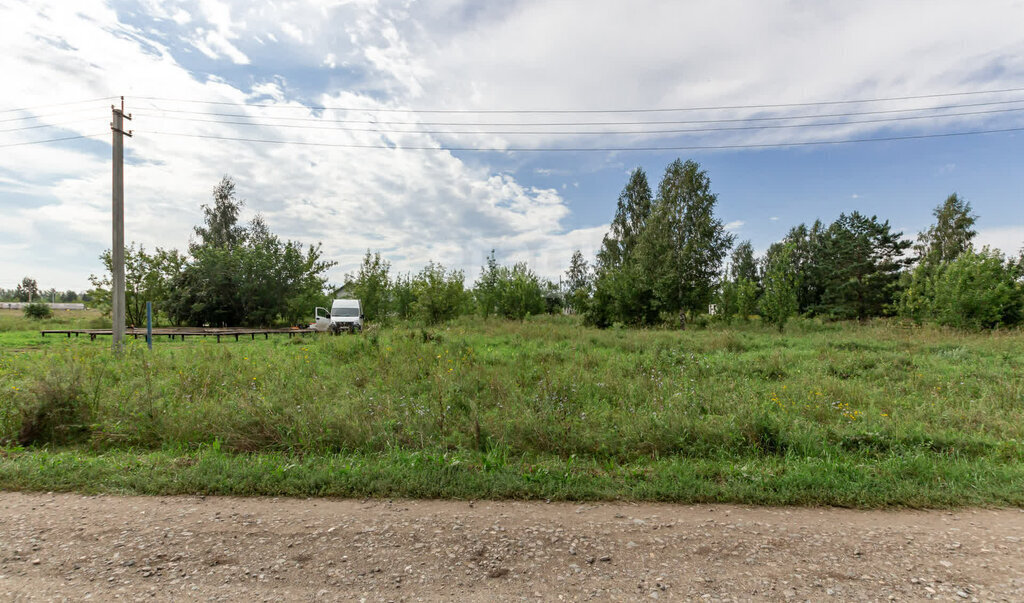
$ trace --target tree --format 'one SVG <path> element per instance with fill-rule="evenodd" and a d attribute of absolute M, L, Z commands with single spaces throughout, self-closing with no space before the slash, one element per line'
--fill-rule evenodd
<path fill-rule="evenodd" d="M 766 258 L 778 252 L 780 247 L 788 243 L 793 243 L 792 261 L 797 277 L 797 293 L 799 313 L 812 314 L 821 309 L 821 300 L 828 275 L 822 266 L 824 260 L 822 243 L 826 229 L 820 220 L 816 220 L 809 229 L 804 223 L 790 229 L 783 241 L 773 244 L 766 254 Z"/>
<path fill-rule="evenodd" d="M 748 280 L 758 285 L 760 280 L 758 263 L 754 255 L 753 247 L 751 242 L 748 240 L 740 243 L 736 246 L 732 253 L 729 273 L 733 281 Z"/>
<path fill-rule="evenodd" d="M 406 320 L 411 319 L 414 313 L 416 298 L 416 292 L 412 276 L 407 273 L 403 275 L 397 275 L 394 280 L 390 285 L 391 293 L 391 306 L 394 313 L 399 319 Z"/>
<path fill-rule="evenodd" d="M 539 279 L 528 267 L 525 262 L 518 262 L 512 268 L 502 267 L 498 268 L 496 313 L 505 318 L 522 320 L 525 316 L 540 314 L 546 311 L 546 303 Z"/>
<path fill-rule="evenodd" d="M 430 261 L 413 280 L 413 288 L 415 292 L 416 300 L 413 305 L 414 311 L 426 324 L 435 324 L 449 320 L 460 314 L 468 301 L 464 288 L 464 276 L 462 270 L 448 270 L 443 265 Z"/>
<path fill-rule="evenodd" d="M 649 284 L 640 277 L 635 255 L 640 239 L 648 224 L 653 207 L 652 194 L 645 172 L 639 167 L 631 172 L 628 182 L 619 196 L 615 216 L 598 252 L 593 283 L 593 295 L 584 312 L 584 322 L 604 328 L 616 321 L 629 324 L 650 324 L 657 321 L 658 313 L 652 304 L 653 296 Z"/>
<path fill-rule="evenodd" d="M 22 280 L 16 287 L 15 292 L 15 297 L 18 301 L 27 302 L 32 302 L 34 298 L 38 297 L 39 293 L 38 285 L 36 280 L 26 276 Z"/>
<path fill-rule="evenodd" d="M 566 272 L 566 300 L 569 307 L 574 313 L 582 313 L 585 309 L 591 295 L 592 279 L 590 268 L 581 251 L 577 248 L 572 255 L 569 268 Z"/>
<path fill-rule="evenodd" d="M 917 242 L 914 246 L 920 263 L 933 267 L 946 262 L 951 262 L 964 252 L 971 248 L 971 242 L 977 232 L 973 227 L 978 217 L 971 212 L 971 204 L 954 193 L 932 211 L 937 221 L 925 231 L 919 233 Z"/>
<path fill-rule="evenodd" d="M 263 218 L 257 214 L 247 227 L 237 224 L 241 202 L 234 198 L 234 183 L 226 176 L 214 190 L 214 206 L 204 206 L 205 224 L 194 228 L 199 240 L 190 245 L 190 256 L 170 282 L 166 309 L 172 320 L 179 324 L 222 326 L 262 326 L 278 323 L 294 324 L 310 314 L 314 306 L 326 304 L 326 272 L 336 263 L 324 260 L 321 244 L 306 246 L 294 241 L 285 241 L 273 234 Z"/>
<path fill-rule="evenodd" d="M 887 313 L 896 293 L 900 271 L 907 262 L 903 255 L 912 242 L 902 239 L 902 233 L 893 233 L 888 222 L 879 222 L 876 216 L 867 217 L 856 211 L 848 215 L 843 213 L 824 233 L 821 244 L 820 277 L 825 286 L 816 312 L 839 318 L 856 318 L 862 320 Z"/>
<path fill-rule="evenodd" d="M 36 301 L 26 304 L 23 308 L 23 313 L 28 318 L 40 320 L 52 317 L 53 314 L 51 306 L 43 301 Z"/>
<path fill-rule="evenodd" d="M 760 304 L 761 314 L 764 321 L 777 327 L 781 334 L 787 321 L 796 313 L 798 308 L 797 289 L 797 276 L 793 262 L 794 243 L 787 243 L 777 248 L 776 252 L 766 257 L 764 281 L 764 290 Z"/>
<path fill-rule="evenodd" d="M 158 247 L 153 254 L 148 254 L 143 246 L 132 242 L 125 250 L 125 320 L 128 325 L 143 326 L 146 321 L 146 302 L 153 302 L 157 312 L 166 312 L 164 305 L 170 295 L 171 282 L 183 268 L 186 259 L 175 250 L 165 250 Z M 100 309 L 107 315 L 111 311 L 112 269 L 111 251 L 109 249 L 100 254 L 100 258 L 106 271 L 102 276 L 90 275 L 89 280 L 93 287 L 93 294 Z"/>
<path fill-rule="evenodd" d="M 353 295 L 360 300 L 363 311 L 368 320 L 381 320 L 387 315 L 389 299 L 389 279 L 390 263 L 382 259 L 379 251 L 373 254 L 368 249 L 357 274 L 353 277 L 349 275 L 345 278 L 353 283 Z"/>
<path fill-rule="evenodd" d="M 205 204 L 201 206 L 204 214 L 204 225 L 194 227 L 194 231 L 200 240 L 198 244 L 205 247 L 224 248 L 230 248 L 241 243 L 246 235 L 245 229 L 238 225 L 239 214 L 244 202 L 235 198 L 235 183 L 230 177 L 224 176 L 218 185 L 214 187 L 213 192 L 214 204 L 210 206 Z M 265 223 L 260 222 L 265 228 Z"/>
<path fill-rule="evenodd" d="M 500 268 L 496 260 L 495 251 L 493 248 L 485 260 L 485 265 L 481 267 L 480 275 L 474 287 L 474 294 L 479 310 L 485 319 L 496 312 L 498 303 L 498 289 L 500 276 L 499 272 Z"/>
<path fill-rule="evenodd" d="M 751 315 L 757 313 L 758 305 L 759 292 L 757 283 L 748 278 L 741 278 L 733 284 L 735 288 L 736 312 L 742 320 L 746 321 Z"/>
<path fill-rule="evenodd" d="M 726 280 L 722 282 L 715 300 L 716 308 L 715 318 L 727 323 L 731 323 L 732 319 L 739 313 L 737 301 L 737 285 L 734 281 Z"/>
<path fill-rule="evenodd" d="M 677 159 L 666 168 L 650 220 L 642 234 L 637 249 L 641 273 L 650 285 L 658 312 L 678 313 L 703 311 L 714 295 L 723 260 L 732 244 L 733 236 L 726 232 L 721 220 L 714 217 L 714 208 L 718 197 L 710 191 L 710 179 L 697 163 Z"/>
<path fill-rule="evenodd" d="M 609 229 L 602 242 L 602 247 L 598 254 L 598 263 L 600 268 L 614 268 L 629 260 L 646 226 L 653 208 L 652 193 L 644 170 L 637 168 L 631 172 L 629 180 L 619 196 L 615 215 Z"/>
<path fill-rule="evenodd" d="M 1000 252 L 986 248 L 979 252 L 968 249 L 951 261 L 931 267 L 922 263 L 915 270 L 909 284 L 901 295 L 899 306 L 900 314 L 919 322 L 932 319 L 939 324 L 960 328 L 981 329 L 1016 326 L 1024 320 L 1024 285 L 1021 281 L 1022 272 L 1018 263 L 1005 259 Z"/>

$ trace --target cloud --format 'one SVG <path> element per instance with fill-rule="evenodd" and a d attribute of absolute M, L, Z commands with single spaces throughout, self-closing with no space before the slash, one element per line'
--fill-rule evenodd
<path fill-rule="evenodd" d="M 1018 225 L 979 229 L 973 243 L 976 249 L 980 249 L 986 246 L 1000 250 L 1008 256 L 1017 256 L 1024 248 L 1024 224 Z"/>
<path fill-rule="evenodd" d="M 856 193 L 852 194 L 850 196 L 851 199 L 856 199 L 860 198 L 860 195 Z"/>
<path fill-rule="evenodd" d="M 770 219 L 768 220 L 775 222 L 773 221 L 778 221 L 780 218 L 777 216 L 773 216 L 768 218 Z"/>
<path fill-rule="evenodd" d="M 558 275 L 575 246 L 596 250 L 606 225 L 576 224 L 560 192 L 527 185 L 529 175 L 564 175 L 575 187 L 574 169 L 530 164 L 525 174 L 503 171 L 516 155 L 474 155 L 440 150 L 447 146 L 528 147 L 724 144 L 765 144 L 889 132 L 894 134 L 1024 124 L 1019 113 L 814 128 L 663 134 L 426 134 L 384 130 L 415 130 L 425 122 L 570 122 L 567 116 L 436 115 L 377 112 L 416 108 L 446 109 L 687 107 L 828 100 L 1014 87 L 1014 75 L 1024 72 L 1023 8 L 1010 4 L 981 11 L 964 2 L 935 1 L 928 8 L 879 0 L 850 4 L 741 3 L 730 1 L 682 7 L 673 2 L 551 2 L 481 3 L 462 0 L 428 3 L 317 0 L 300 4 L 205 0 L 128 4 L 77 3 L 74 12 L 57 0 L 0 4 L 1 69 L 9 85 L 0 88 L 0 106 L 15 107 L 126 93 L 138 135 L 127 143 L 128 238 L 154 245 L 183 247 L 213 184 L 226 173 L 237 178 L 248 216 L 262 211 L 276 232 L 309 243 L 322 240 L 329 256 L 341 262 L 335 277 L 356 266 L 365 248 L 381 249 L 399 271 L 417 269 L 430 258 L 472 271 L 492 246 L 510 258 L 532 258 L 545 275 Z M 78 106 L 84 112 L 42 118 L 52 124 L 81 117 L 81 121 L 44 131 L 3 133 L 4 143 L 100 133 L 100 141 L 19 147 L 0 164 L 0 208 L 7 222 L 21 226 L 3 237 L 14 253 L 0 267 L 0 286 L 29 272 L 80 288 L 100 251 L 109 245 L 109 101 Z M 236 138 L 289 140 L 310 144 L 428 147 L 435 151 L 276 145 L 171 136 L 157 132 Z M 780 116 L 781 108 L 667 113 L 666 121 Z M 212 116 L 162 112 L 156 108 L 250 115 L 260 126 L 189 121 Z M 595 118 L 625 125 L 557 127 L 559 131 L 637 130 L 644 114 Z M 142 96 L 269 104 L 267 108 L 140 101 Z M 910 104 L 896 101 L 854 106 L 882 110 L 906 108 Z M 309 104 L 350 107 L 353 111 L 309 111 Z M 450 130 L 516 130 L 512 127 L 445 126 Z M 386 127 L 383 116 L 413 124 Z M 680 34 L 680 21 L 702 24 Z"/>
<path fill-rule="evenodd" d="M 740 230 L 744 225 L 746 221 L 740 220 L 737 220 L 726 223 L 724 226 L 727 231 L 734 232 Z"/>

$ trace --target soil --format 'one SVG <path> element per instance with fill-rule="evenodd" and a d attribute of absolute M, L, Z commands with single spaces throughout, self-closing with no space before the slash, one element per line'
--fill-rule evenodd
<path fill-rule="evenodd" d="M 248 601 L 305 600 L 635 600 L 639 599 L 700 600 L 1024 600 L 1024 514 L 1021 510 L 897 511 L 614 503 L 581 504 L 530 502 L 283 499 L 208 497 L 130 497 L 0 492 L 0 600 L 205 600 Z"/>

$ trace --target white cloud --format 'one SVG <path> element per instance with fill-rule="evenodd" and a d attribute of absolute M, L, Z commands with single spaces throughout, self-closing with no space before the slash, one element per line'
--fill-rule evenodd
<path fill-rule="evenodd" d="M 974 240 L 975 249 L 980 249 L 986 246 L 997 249 L 1010 256 L 1017 256 L 1024 248 L 1024 224 L 980 229 Z"/>
<path fill-rule="evenodd" d="M 737 220 L 726 223 L 724 226 L 726 231 L 734 232 L 740 230 L 744 225 L 746 221 L 740 220 Z"/>
<path fill-rule="evenodd" d="M 250 213 L 263 211 L 277 232 L 308 242 L 323 240 L 328 255 L 342 262 L 335 275 L 354 268 L 366 247 L 383 250 L 399 270 L 417 269 L 430 257 L 473 271 L 491 246 L 511 258 L 531 258 L 547 276 L 561 272 L 573 248 L 595 251 L 605 226 L 573 229 L 568 205 L 556 190 L 528 188 L 513 175 L 497 174 L 485 158 L 468 162 L 447 152 L 264 145 L 155 135 L 156 131 L 336 144 L 443 146 L 530 146 L 770 143 L 871 134 L 879 124 L 844 125 L 821 129 L 720 132 L 669 138 L 664 135 L 592 136 L 440 135 L 345 131 L 329 120 L 380 118 L 373 112 L 323 112 L 319 122 L 290 122 L 335 130 L 236 126 L 166 119 L 133 96 L 157 96 L 239 102 L 268 97 L 282 109 L 238 109 L 266 120 L 268 115 L 309 117 L 285 82 L 272 76 L 350 64 L 359 81 L 340 80 L 310 94 L 316 104 L 374 109 L 421 107 L 440 109 L 670 107 L 813 101 L 1014 87 L 1014 75 L 1024 72 L 1024 39 L 1018 34 L 1024 11 L 1018 3 L 980 9 L 965 2 L 935 1 L 928 8 L 880 0 L 851 4 L 727 1 L 682 7 L 677 2 L 636 1 L 480 3 L 458 0 L 435 3 L 318 1 L 303 4 L 205 0 L 145 1 L 141 9 L 184 28 L 175 34 L 240 75 L 228 82 L 227 73 L 189 74 L 173 43 L 119 21 L 115 10 L 103 3 L 77 3 L 74 12 L 57 0 L 0 5 L 0 70 L 6 75 L 0 105 L 10 107 L 127 93 L 138 135 L 128 142 L 129 240 L 182 247 L 214 183 L 226 172 L 235 176 Z M 18 229 L 4 232 L 14 258 L 0 265 L 0 285 L 34 271 L 77 287 L 109 239 L 109 151 L 104 148 L 38 145 L 5 154 L 0 170 L 0 212 Z M 1004 127 L 1023 123 L 1019 113 L 998 117 L 978 115 L 925 124 L 911 121 L 892 126 L 895 133 L 967 128 L 999 120 Z M 55 133 L 107 135 L 108 101 L 91 105 L 83 120 Z M 773 110 L 669 113 L 668 119 L 692 120 L 779 115 Z M 60 264 L 36 241 L 42 232 L 61 243 L 59 252 L 77 259 Z M 536 175 L 562 175 L 575 186 L 571 169 L 531 166 Z M 274 52 L 276 74 L 261 72 L 260 53 Z M 37 132 L 4 133 L 3 141 L 40 140 Z M 528 122 L 569 120 L 563 115 L 517 118 Z M 872 110 L 903 108 L 907 102 L 870 104 Z M 188 110 L 225 111 L 221 106 L 190 105 Z"/>
<path fill-rule="evenodd" d="M 851 199 L 856 199 L 860 198 L 860 195 L 856 193 L 852 194 L 850 196 Z"/>
<path fill-rule="evenodd" d="M 777 216 L 773 216 L 768 218 L 770 219 L 768 220 L 775 222 L 773 221 L 778 221 L 780 218 Z"/>
<path fill-rule="evenodd" d="M 171 18 L 179 25 L 183 25 L 189 23 L 191 20 L 191 15 L 186 11 L 182 9 L 178 9 Z"/>

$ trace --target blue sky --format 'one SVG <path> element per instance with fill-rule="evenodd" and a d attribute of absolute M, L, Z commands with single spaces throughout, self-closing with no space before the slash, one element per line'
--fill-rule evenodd
<path fill-rule="evenodd" d="M 136 136 L 126 144 L 126 238 L 146 245 L 184 248 L 214 185 L 225 173 L 235 177 L 249 217 L 261 212 L 275 232 L 307 243 L 322 242 L 329 257 L 339 262 L 334 279 L 354 269 L 366 248 L 380 249 L 398 271 L 418 270 L 429 258 L 464 269 L 472 280 L 485 253 L 494 247 L 502 261 L 527 260 L 539 273 L 556 278 L 574 249 L 595 252 L 631 168 L 644 167 L 653 187 L 675 157 L 696 159 L 707 170 L 719 199 L 718 214 L 734 233 L 762 251 L 795 224 L 854 210 L 878 215 L 911 237 L 929 224 L 931 210 L 954 191 L 969 199 L 980 218 L 978 241 L 1014 254 L 1024 243 L 1024 132 L 858 144 L 680 152 L 545 152 L 553 148 L 776 144 L 1024 127 L 1024 91 L 853 104 L 654 113 L 492 114 L 492 109 L 571 110 L 715 107 L 901 97 L 1024 88 L 1024 4 L 1018 1 L 986 2 L 866 2 L 519 2 L 328 0 L 264 3 L 227 0 L 39 2 L 0 1 L 0 64 L 6 80 L 0 95 L 0 287 L 8 288 L 28 274 L 47 287 L 84 289 L 110 239 L 109 99 L 57 107 L 56 103 L 125 95 Z M 994 110 L 1001 112 L 857 124 L 864 116 L 820 119 L 834 126 L 678 134 L 586 135 L 557 132 L 694 127 L 642 125 L 646 120 L 742 120 L 870 111 L 901 111 L 871 118 Z M 522 123 L 587 120 L 628 122 L 617 126 L 433 126 L 429 123 Z M 300 141 L 304 147 L 176 136 L 170 134 Z M 95 139 L 5 147 L 17 143 L 96 133 Z M 320 145 L 427 146 L 431 151 L 312 146 Z M 443 151 L 465 147 L 538 149 L 534 152 Z M 904 111 L 946 105 L 964 107 L 930 112 Z M 339 128 L 411 130 L 405 134 Z M 494 133 L 431 134 L 452 129 Z M 215 122 L 252 121 L 259 127 Z M 314 105 L 348 110 L 309 110 Z"/>

